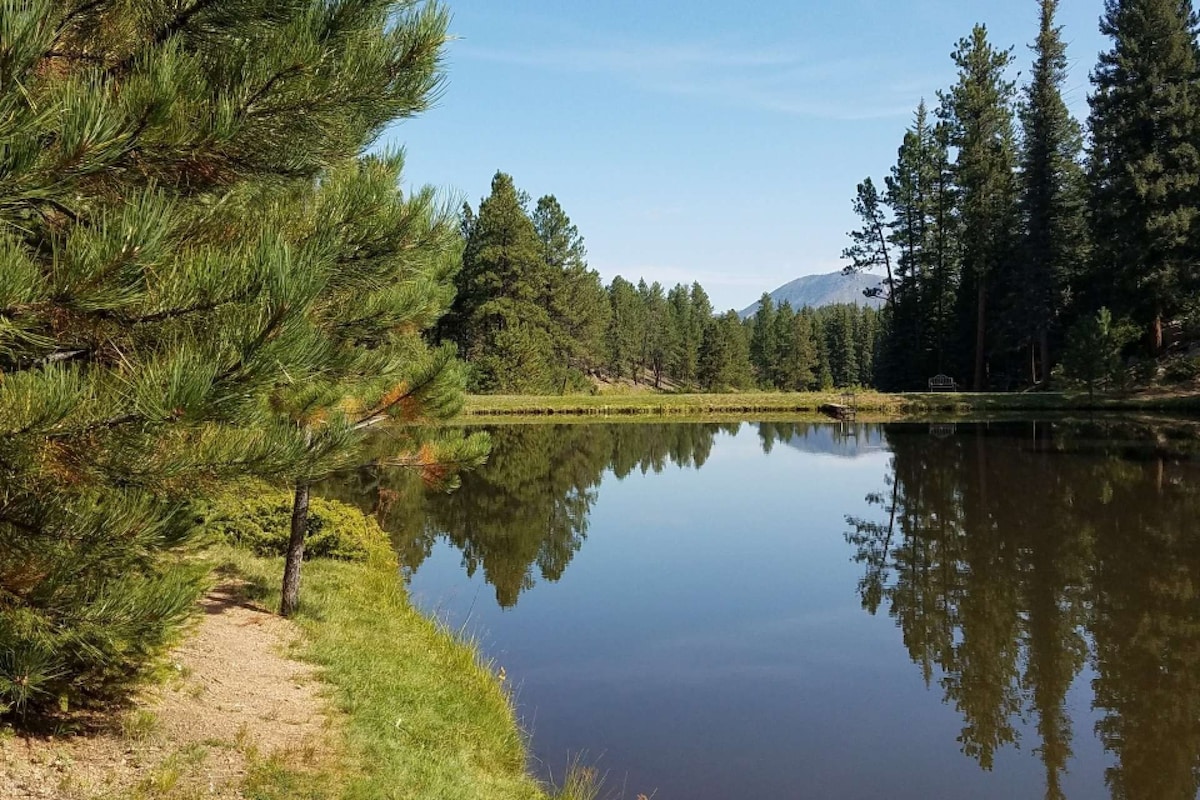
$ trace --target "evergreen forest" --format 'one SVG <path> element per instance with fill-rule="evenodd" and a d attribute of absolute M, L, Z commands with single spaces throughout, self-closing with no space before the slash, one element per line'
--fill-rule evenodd
<path fill-rule="evenodd" d="M 1200 294 L 1200 24 L 1190 2 L 1167 0 L 1108 0 L 1101 26 L 1112 42 L 1093 70 L 1086 123 L 1075 120 L 1064 96 L 1069 64 L 1065 33 L 1056 21 L 1060 0 L 1040 0 L 1039 30 L 1025 84 L 1015 82 L 1024 69 L 1015 49 L 993 43 L 986 25 L 977 25 L 952 51 L 957 81 L 919 104 L 883 181 L 867 177 L 856 188 L 852 207 L 860 222 L 843 254 L 847 271 L 872 271 L 881 277 L 881 312 L 858 305 L 809 309 L 763 304 L 750 320 L 714 310 L 700 285 L 666 287 L 616 276 L 607 287 L 588 266 L 583 238 L 553 195 L 534 202 L 498 172 L 489 196 L 460 214 L 464 251 L 453 309 L 438 330 L 439 340 L 454 342 L 469 366 L 470 388 L 479 393 L 548 394 L 588 391 L 619 381 L 671 390 L 806 390 L 861 386 L 891 391 L 925 390 L 929 377 L 946 374 L 975 392 L 1046 388 L 1063 378 L 1091 386 L 1128 380 L 1126 365 L 1137 363 L 1134 378 L 1149 383 L 1164 369 L 1164 359 L 1198 337 Z"/>
<path fill-rule="evenodd" d="M 716 314 L 706 291 L 699 283 L 670 287 L 616 276 L 607 287 L 588 263 L 584 239 L 554 196 L 541 197 L 534 205 L 506 173 L 495 174 L 490 193 L 475 209 L 466 204 L 461 213 L 463 253 L 454 303 L 438 329 L 438 340 L 453 343 L 468 366 L 470 390 L 482 394 L 561 394 L 595 391 L 599 385 L 623 382 L 660 390 L 721 392 L 751 389 L 801 391 L 871 385 L 884 330 L 879 312 L 865 303 L 794 309 L 785 303 L 777 307 L 765 293 L 754 315 L 743 320 L 735 310 Z"/>
<path fill-rule="evenodd" d="M 850 270 L 879 270 L 883 275 L 886 332 L 874 373 L 875 385 L 888 390 L 920 390 L 929 376 L 949 373 L 974 391 L 1045 387 L 1061 372 L 1089 383 L 1118 376 L 1123 363 L 1136 359 L 1151 379 L 1165 357 L 1194 337 L 1200 291 L 1200 88 L 1196 14 L 1191 3 L 1172 0 L 1107 0 L 1101 27 L 1112 42 L 1093 69 L 1086 126 L 1073 118 L 1064 95 L 1068 72 L 1067 38 L 1056 20 L 1059 0 L 1041 0 L 1039 35 L 1031 46 L 1034 61 L 1022 88 L 1013 81 L 1019 65 L 1014 49 L 996 45 L 983 24 L 957 43 L 952 57 L 959 74 L 954 85 L 937 93 L 935 107 L 920 103 L 898 149 L 896 162 L 880 185 L 868 177 L 857 187 L 853 208 L 862 222 L 845 253 Z"/>

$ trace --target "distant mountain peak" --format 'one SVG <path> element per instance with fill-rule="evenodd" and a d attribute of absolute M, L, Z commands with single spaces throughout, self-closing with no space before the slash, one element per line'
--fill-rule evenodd
<path fill-rule="evenodd" d="M 868 273 L 854 273 L 847 275 L 839 271 L 826 274 L 803 276 L 769 293 L 776 306 L 788 301 L 795 310 L 804 307 L 816 308 L 839 304 L 852 304 L 881 308 L 884 302 L 881 297 L 866 297 L 863 292 L 881 285 L 882 277 Z M 741 312 L 743 318 L 751 316 L 758 310 L 759 302 L 755 303 Z"/>

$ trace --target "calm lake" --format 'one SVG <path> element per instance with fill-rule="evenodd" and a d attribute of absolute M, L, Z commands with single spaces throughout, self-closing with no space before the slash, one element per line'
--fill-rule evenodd
<path fill-rule="evenodd" d="M 511 684 L 541 775 L 559 777 L 574 755 L 598 767 L 617 796 L 676 800 L 743 798 L 996 798 L 1191 800 L 1197 796 L 1200 741 L 1200 432 L 1188 423 L 1096 421 L 941 425 L 701 424 L 516 425 L 493 428 L 494 456 L 452 495 L 427 492 L 406 476 L 358 474 L 338 488 L 382 515 L 401 552 L 415 602 L 476 638 Z"/>

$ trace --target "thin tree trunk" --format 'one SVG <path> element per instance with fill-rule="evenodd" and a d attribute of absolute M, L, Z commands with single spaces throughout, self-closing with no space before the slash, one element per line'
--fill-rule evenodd
<path fill-rule="evenodd" d="M 1049 332 L 1047 328 L 1043 328 L 1040 332 L 1039 340 L 1041 363 L 1042 382 L 1048 389 L 1051 379 L 1051 371 L 1052 365 L 1050 347 Z"/>
<path fill-rule="evenodd" d="M 974 380 L 974 390 L 978 392 L 984 391 L 985 372 L 986 322 L 986 282 L 980 277 L 977 299 L 977 323 Z"/>
<path fill-rule="evenodd" d="M 310 486 L 307 482 L 297 482 L 291 521 L 291 529 L 282 588 L 281 616 L 292 617 L 298 608 L 301 573 L 308 521 Z"/>
<path fill-rule="evenodd" d="M 1152 350 L 1154 356 L 1159 356 L 1163 353 L 1164 347 L 1164 327 L 1161 313 L 1155 315 L 1155 317 L 1151 325 L 1150 337 Z"/>

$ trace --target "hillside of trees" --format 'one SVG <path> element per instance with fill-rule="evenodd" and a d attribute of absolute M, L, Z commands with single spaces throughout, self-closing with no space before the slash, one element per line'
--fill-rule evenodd
<path fill-rule="evenodd" d="M 1072 116 L 1063 97 L 1068 71 L 1067 48 L 1056 18 L 1059 0 L 1040 0 L 1040 33 L 1032 46 L 1034 61 L 1028 82 L 1020 90 L 1010 77 L 1017 67 L 1013 49 L 998 49 L 982 24 L 959 42 L 952 56 L 959 73 L 955 85 L 938 93 L 935 109 L 921 102 L 881 188 L 869 177 L 858 186 L 853 205 L 862 222 L 845 253 L 852 270 L 878 270 L 884 274 L 886 332 L 875 378 L 880 389 L 920 389 L 931 374 L 950 373 L 975 390 L 1006 390 L 1049 383 L 1058 365 L 1090 382 L 1121 366 L 1120 352 L 1140 355 L 1152 370 L 1195 322 L 1200 285 L 1200 52 L 1192 3 L 1172 0 L 1109 0 L 1100 26 L 1112 43 L 1091 74 L 1090 113 L 1085 130 Z"/>
<path fill-rule="evenodd" d="M 786 304 L 776 307 L 766 293 L 756 315 L 744 322 L 734 309 L 717 315 L 700 283 L 667 287 L 639 279 L 636 284 L 618 275 L 607 287 L 588 265 L 583 237 L 553 195 L 532 202 L 507 173 L 496 173 L 490 193 L 475 210 L 467 204 L 461 213 L 463 252 L 455 302 L 438 330 L 439 338 L 455 343 L 470 369 L 470 388 L 479 393 L 552 394 L 593 390 L 598 381 L 624 381 L 657 389 L 723 391 L 757 388 L 798 391 L 871 384 L 882 330 L 878 312 L 864 304 L 795 309 Z"/>

